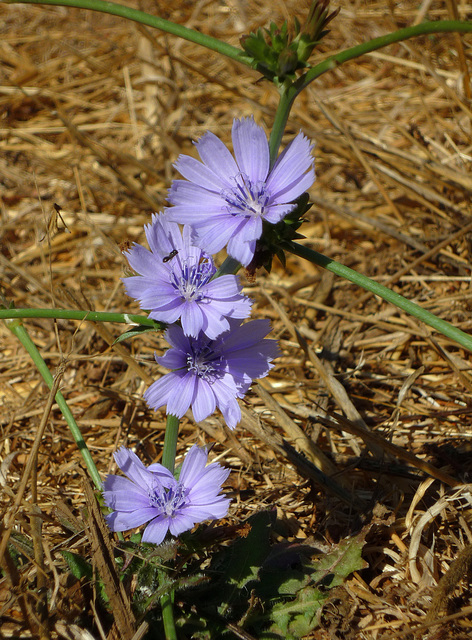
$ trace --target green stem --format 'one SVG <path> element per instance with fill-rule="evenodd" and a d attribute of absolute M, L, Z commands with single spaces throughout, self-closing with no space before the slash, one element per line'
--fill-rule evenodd
<path fill-rule="evenodd" d="M 230 256 L 227 256 L 221 266 L 214 275 L 213 279 L 222 276 L 220 275 L 230 274 L 234 275 L 238 272 L 242 265 L 236 260 Z"/>
<path fill-rule="evenodd" d="M 91 10 L 114 15 L 158 29 L 210 49 L 237 61 L 250 66 L 250 59 L 242 50 L 215 38 L 164 19 L 126 6 L 103 0 L 39 0 L 5 0 L 9 4 L 19 3 L 64 6 Z"/>
<path fill-rule="evenodd" d="M 143 325 L 153 327 L 157 330 L 163 329 L 167 326 L 160 323 L 146 316 L 106 312 L 60 309 L 10 308 L 0 308 L 0 320 L 18 318 L 49 318 L 101 322 L 109 322 L 122 323 L 132 325 Z"/>
<path fill-rule="evenodd" d="M 96 466 L 79 429 L 62 393 L 58 391 L 55 397 L 57 403 L 66 421 L 86 465 L 93 482 L 98 490 L 102 491 L 102 482 Z M 54 381 L 53 377 L 48 368 L 39 351 L 26 330 L 19 320 L 8 320 L 4 322 L 11 332 L 17 337 L 29 354 L 41 375 L 50 389 L 53 387 Z"/>
<path fill-rule="evenodd" d="M 167 418 L 162 459 L 162 465 L 172 472 L 174 472 L 177 442 L 179 427 L 179 420 L 175 415 L 168 414 Z"/>
<path fill-rule="evenodd" d="M 270 166 L 272 167 L 275 162 L 285 129 L 292 105 L 297 94 L 297 92 L 293 90 L 293 84 L 283 84 L 279 89 L 280 98 L 274 119 L 274 121 L 269 140 L 270 158 Z"/>
<path fill-rule="evenodd" d="M 472 352 L 472 337 L 449 323 L 441 319 L 395 292 L 363 275 L 311 249 L 290 241 L 285 248 L 292 253 L 328 270 L 337 275 L 343 277 L 357 285 L 391 303 L 430 326 L 445 336 L 451 339 Z"/>
<path fill-rule="evenodd" d="M 163 620 L 165 635 L 166 640 L 177 640 L 177 636 L 174 618 L 173 613 L 173 592 L 161 596 L 160 601 L 162 610 Z"/>
<path fill-rule="evenodd" d="M 285 84 L 279 87 L 280 100 L 275 117 L 269 143 L 270 149 L 271 166 L 275 161 L 288 118 L 295 99 L 301 91 L 316 79 L 325 73 L 349 61 L 367 54 L 394 43 L 406 40 L 421 35 L 452 32 L 467 33 L 472 33 L 472 22 L 452 21 L 436 21 L 434 22 L 427 22 L 402 29 L 392 33 L 371 40 L 340 52 L 327 58 L 320 63 L 310 69 L 291 84 Z"/>
<path fill-rule="evenodd" d="M 297 80 L 293 87 L 296 88 L 297 94 L 304 88 L 314 80 L 326 72 L 335 68 L 343 63 L 397 42 L 403 41 L 415 37 L 422 35 L 453 32 L 464 33 L 472 33 L 472 22 L 454 21 L 434 21 L 432 22 L 426 22 L 409 27 L 404 28 L 394 32 L 371 40 L 338 53 L 327 58 L 322 62 L 313 67 Z"/>
<path fill-rule="evenodd" d="M 163 451 L 162 460 L 162 465 L 174 473 L 175 462 L 179 425 L 179 420 L 176 416 L 169 414 L 167 417 Z M 163 621 L 166 640 L 177 640 L 175 624 L 173 612 L 173 592 L 162 595 L 160 599 L 163 617 Z"/>

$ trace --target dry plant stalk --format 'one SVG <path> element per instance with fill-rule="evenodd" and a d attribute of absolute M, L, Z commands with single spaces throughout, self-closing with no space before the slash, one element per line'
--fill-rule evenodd
<path fill-rule="evenodd" d="M 113 547 L 110 541 L 111 534 L 106 524 L 102 513 L 98 505 L 96 497 L 91 484 L 88 480 L 84 480 L 84 490 L 87 506 L 86 533 L 90 543 L 93 562 L 97 573 L 102 582 L 114 616 L 114 624 L 116 628 L 110 637 L 116 637 L 116 640 L 132 640 L 136 632 L 136 621 L 130 605 L 130 599 L 118 574 Z"/>

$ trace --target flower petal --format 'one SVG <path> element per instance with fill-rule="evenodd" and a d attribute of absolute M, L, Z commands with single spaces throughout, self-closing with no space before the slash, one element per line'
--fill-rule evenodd
<path fill-rule="evenodd" d="M 179 482 L 190 488 L 198 481 L 205 469 L 208 457 L 208 450 L 204 447 L 198 447 L 197 445 L 193 445 L 185 457 L 181 470 L 179 478 Z"/>
<path fill-rule="evenodd" d="M 209 384 L 204 380 L 200 380 L 198 386 L 198 393 L 196 393 L 192 403 L 192 412 L 196 422 L 200 422 L 213 413 L 216 407 L 217 403 L 214 392 Z"/>
<path fill-rule="evenodd" d="M 189 408 L 198 392 L 198 385 L 199 379 L 192 371 L 181 377 L 177 386 L 176 384 L 169 394 L 167 402 L 167 413 L 176 416 L 177 418 L 181 418 Z"/>
<path fill-rule="evenodd" d="M 241 172 L 253 182 L 257 184 L 266 180 L 270 164 L 270 157 L 268 141 L 263 129 L 255 123 L 254 118 L 243 118 L 240 120 L 234 120 L 232 131 L 232 138 L 235 156 L 238 165 Z"/>
<path fill-rule="evenodd" d="M 211 132 L 206 132 L 196 144 L 197 151 L 205 165 L 210 168 L 212 172 L 219 176 L 226 186 L 230 186 L 232 178 L 238 174 L 239 170 L 237 165 L 233 157 L 223 142 Z"/>
<path fill-rule="evenodd" d="M 155 277 L 157 271 L 163 270 L 162 263 L 155 255 L 145 248 L 135 243 L 130 250 L 124 254 L 133 270 L 142 275 L 147 276 L 152 278 Z"/>
<path fill-rule="evenodd" d="M 284 201 L 287 202 L 294 199 L 300 195 L 313 184 L 315 176 L 313 166 L 313 158 L 311 154 L 313 146 L 310 142 L 304 135 L 299 133 L 284 150 L 277 160 L 267 180 L 267 188 L 271 193 L 276 194 L 276 198 L 279 203 L 282 195 L 285 197 Z"/>
<path fill-rule="evenodd" d="M 195 521 L 193 518 L 187 516 L 184 510 L 180 511 L 171 518 L 169 524 L 169 530 L 172 535 L 177 536 L 184 532 L 194 527 Z"/>
<path fill-rule="evenodd" d="M 114 454 L 115 461 L 119 467 L 127 477 L 139 486 L 147 487 L 151 479 L 148 471 L 142 462 L 134 452 L 124 447 L 120 447 Z"/>
<path fill-rule="evenodd" d="M 202 311 L 197 303 L 192 303 L 188 301 L 183 305 L 181 319 L 182 327 L 186 335 L 197 337 L 204 324 L 204 319 Z"/>
<path fill-rule="evenodd" d="M 114 475 L 109 475 L 104 482 L 104 488 L 103 495 L 106 506 L 115 510 L 131 512 L 139 508 L 145 508 L 150 506 L 149 497 L 147 491 L 139 487 L 126 478 Z"/>
<path fill-rule="evenodd" d="M 232 397 L 229 402 L 224 406 L 220 406 L 220 410 L 222 414 L 229 429 L 233 430 L 241 420 L 241 410 L 237 401 Z"/>
<path fill-rule="evenodd" d="M 264 213 L 264 220 L 272 224 L 276 224 L 285 218 L 296 206 L 295 204 L 285 203 L 286 204 L 274 205 L 270 205 Z"/>
<path fill-rule="evenodd" d="M 206 305 L 203 310 L 204 320 L 202 328 L 204 332 L 210 339 L 214 339 L 220 335 L 220 334 L 229 329 L 229 321 L 223 316 L 226 315 L 230 316 L 232 309 L 226 305 L 214 303 Z M 221 306 L 223 309 L 220 311 Z"/>
<path fill-rule="evenodd" d="M 180 377 L 172 372 L 163 376 L 152 384 L 143 394 L 144 399 L 150 408 L 154 409 L 155 411 L 167 403 L 170 395 L 175 389 L 176 385 L 180 384 Z"/>
<path fill-rule="evenodd" d="M 213 191 L 219 194 L 224 187 L 224 183 L 219 176 L 207 166 L 191 156 L 181 155 L 177 160 L 174 166 L 184 178 L 210 191 Z"/>
<path fill-rule="evenodd" d="M 156 255 L 161 260 L 170 253 L 174 249 L 181 251 L 183 247 L 181 234 L 179 226 L 175 223 L 170 221 L 164 212 L 159 214 L 153 214 L 151 224 L 145 225 L 145 232 L 148 243 L 152 253 Z"/>
<path fill-rule="evenodd" d="M 209 506 L 202 506 L 192 505 L 185 508 L 185 515 L 192 519 L 195 523 L 207 520 L 211 520 L 223 518 L 227 515 L 230 503 L 230 499 L 221 497 L 217 500 L 214 500 Z"/>
<path fill-rule="evenodd" d="M 116 511 L 106 516 L 106 522 L 112 531 L 125 531 L 139 526 L 153 518 L 156 514 L 156 510 L 152 507 L 145 508 L 139 508 L 132 512 L 126 512 Z"/>
<path fill-rule="evenodd" d="M 216 216 L 208 217 L 207 220 L 196 227 L 197 243 L 207 252 L 211 254 L 217 253 L 221 249 L 238 233 L 240 228 L 244 225 L 245 221 L 228 214 L 223 214 Z"/>
<path fill-rule="evenodd" d="M 174 180 L 168 193 L 168 200 L 173 206 L 167 208 L 165 214 L 171 220 L 183 224 L 187 223 L 191 224 L 198 223 L 207 214 L 220 212 L 225 208 L 226 204 L 224 200 L 220 195 L 209 191 L 199 185 L 182 180 Z"/>
<path fill-rule="evenodd" d="M 233 237 L 229 242 L 227 247 L 227 251 L 230 256 L 239 262 L 244 266 L 248 266 L 254 256 L 256 244 L 256 240 L 243 241 L 239 238 Z"/>
<path fill-rule="evenodd" d="M 142 538 L 142 543 L 149 543 L 160 544 L 164 539 L 167 532 L 169 528 L 169 522 L 170 518 L 164 515 L 160 515 L 152 520 L 148 525 L 144 531 Z"/>

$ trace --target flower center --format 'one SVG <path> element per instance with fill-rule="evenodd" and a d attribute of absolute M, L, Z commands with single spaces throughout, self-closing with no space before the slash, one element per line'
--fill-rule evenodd
<path fill-rule="evenodd" d="M 205 380 L 210 383 L 214 383 L 215 379 L 220 378 L 223 374 L 222 368 L 223 360 L 222 356 L 215 350 L 214 345 L 209 344 L 201 346 L 187 353 L 187 367 L 188 371 L 192 372 L 200 378 Z"/>
<path fill-rule="evenodd" d="M 157 508 L 166 516 L 172 516 L 181 509 L 187 505 L 187 499 L 188 489 L 182 485 L 177 483 L 176 485 L 169 488 L 166 488 L 161 485 L 156 483 L 156 485 L 150 488 L 148 492 L 150 506 Z"/>
<path fill-rule="evenodd" d="M 216 270 L 212 259 L 208 257 L 195 264 L 191 264 L 187 259 L 182 265 L 181 273 L 176 273 L 176 271 L 171 272 L 170 280 L 172 285 L 179 293 L 182 299 L 186 301 L 197 302 L 202 301 L 205 297 L 204 293 L 200 289 L 209 282 Z"/>
<path fill-rule="evenodd" d="M 245 175 L 241 173 L 233 178 L 235 185 L 234 187 L 223 191 L 221 195 L 228 205 L 227 209 L 232 216 L 241 216 L 248 218 L 252 216 L 263 217 L 270 199 L 270 194 L 267 192 L 265 182 L 254 183 Z"/>

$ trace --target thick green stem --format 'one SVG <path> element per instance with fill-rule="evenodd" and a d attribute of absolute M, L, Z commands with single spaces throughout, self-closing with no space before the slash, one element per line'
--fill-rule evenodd
<path fill-rule="evenodd" d="M 165 635 L 166 640 L 177 640 L 177 636 L 173 612 L 173 593 L 169 593 L 161 596 L 160 601 L 162 610 L 163 620 Z"/>
<path fill-rule="evenodd" d="M 285 248 L 292 253 L 328 270 L 339 276 L 343 277 L 357 285 L 391 303 L 430 326 L 445 336 L 451 339 L 472 352 L 472 337 L 449 323 L 441 319 L 395 292 L 363 275 L 309 248 L 290 241 Z"/>
<path fill-rule="evenodd" d="M 242 50 L 215 38 L 172 22 L 126 6 L 102 0 L 22 0 L 18 2 L 14 0 L 5 0 L 10 4 L 38 4 L 63 6 L 86 9 L 119 16 L 160 30 L 200 45 L 249 66 L 250 62 L 249 58 Z"/>
<path fill-rule="evenodd" d="M 106 312 L 101 312 L 77 310 L 59 309 L 11 308 L 0 308 L 0 320 L 18 318 L 49 318 L 101 322 L 107 322 L 122 323 L 132 325 L 143 325 L 153 327 L 157 330 L 163 329 L 167 326 L 156 321 L 146 316 Z"/>
<path fill-rule="evenodd" d="M 68 425 L 74 439 L 86 465 L 92 480 L 98 490 L 102 491 L 102 482 L 96 466 L 79 429 L 62 393 L 58 391 L 55 397 L 57 403 Z M 53 387 L 54 381 L 53 377 L 35 344 L 34 344 L 26 330 L 19 320 L 8 320 L 4 322 L 10 330 L 19 340 L 26 349 L 43 378 L 50 389 Z"/>

